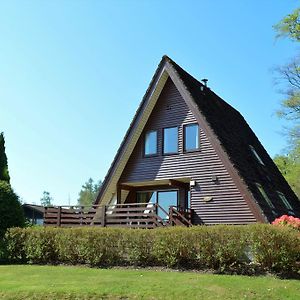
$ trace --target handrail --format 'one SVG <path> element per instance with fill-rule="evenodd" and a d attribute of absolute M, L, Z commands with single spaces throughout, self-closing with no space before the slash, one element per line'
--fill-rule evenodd
<path fill-rule="evenodd" d="M 178 211 L 176 207 L 172 206 L 170 206 L 170 214 L 171 212 L 175 212 L 175 214 L 185 222 L 189 225 L 187 226 L 193 226 L 193 224 L 182 214 Z"/>
<path fill-rule="evenodd" d="M 95 205 L 91 204 L 93 205 L 54 205 L 46 206 L 45 209 L 54 208 L 59 208 L 57 207 L 66 208 L 84 208 L 88 207 L 89 208 L 100 207 L 104 205 Z"/>
<path fill-rule="evenodd" d="M 157 209 L 159 209 L 163 212 L 168 216 L 169 216 L 169 213 L 163 208 L 158 204 L 156 202 L 155 207 L 156 205 Z"/>
<path fill-rule="evenodd" d="M 85 226 L 89 225 L 108 226 L 120 226 L 152 228 L 162 226 L 167 226 L 177 224 L 174 221 L 175 218 L 184 225 L 188 226 L 192 226 L 191 222 L 174 207 L 171 206 L 169 212 L 157 203 L 125 203 L 127 204 L 104 205 L 98 205 L 84 206 L 80 205 L 76 206 L 72 205 L 64 206 L 57 206 L 45 207 L 44 218 L 44 225 L 61 226 Z M 163 217 L 165 214 L 166 218 Z"/>

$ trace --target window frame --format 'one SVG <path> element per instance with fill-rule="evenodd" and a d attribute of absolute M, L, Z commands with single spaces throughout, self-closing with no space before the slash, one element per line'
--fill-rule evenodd
<path fill-rule="evenodd" d="M 199 151 L 200 149 L 200 127 L 198 123 L 190 123 L 188 124 L 184 124 L 183 127 L 183 152 L 185 153 Z M 198 127 L 198 144 L 197 148 L 191 149 L 186 149 L 186 135 L 185 128 L 188 127 L 194 126 L 197 125 Z"/>
<path fill-rule="evenodd" d="M 268 204 L 269 208 L 271 208 L 273 213 L 275 213 L 274 208 L 275 210 L 275 207 L 273 203 L 266 193 L 262 185 L 258 183 L 255 183 L 256 187 L 260 194 L 267 204 Z"/>
<path fill-rule="evenodd" d="M 257 152 L 254 146 L 250 144 L 249 143 L 249 147 L 251 151 L 252 155 L 254 155 L 255 159 L 262 165 L 265 166 L 265 164 L 260 156 Z"/>
<path fill-rule="evenodd" d="M 285 196 L 284 193 L 281 192 L 277 190 L 276 192 L 278 196 L 286 208 L 289 212 L 293 212 L 293 208 L 290 203 Z"/>
<path fill-rule="evenodd" d="M 143 148 L 143 157 L 153 157 L 158 156 L 159 152 L 158 139 L 158 135 L 159 133 L 157 129 L 153 129 L 155 130 L 147 130 L 144 135 Z M 156 132 L 156 152 L 154 153 L 146 154 L 146 139 L 147 133 L 151 133 L 152 132 Z"/>
<path fill-rule="evenodd" d="M 159 194 L 161 193 L 172 192 L 176 192 L 176 203 L 177 209 L 179 206 L 179 189 L 175 188 L 165 188 L 155 189 L 155 187 L 154 185 L 154 189 L 150 189 L 140 190 L 136 191 L 136 203 L 138 198 L 137 194 L 140 193 L 151 193 L 149 192 L 155 193 L 155 202 L 151 204 L 157 205 L 156 206 L 156 212 L 158 215 L 158 210 L 159 200 L 158 202 Z M 148 202 L 148 204 L 150 203 L 152 202 Z M 169 213 L 168 211 L 165 212 Z"/>
<path fill-rule="evenodd" d="M 174 189 L 157 190 L 157 202 L 155 202 L 159 205 L 158 201 L 159 195 L 159 193 L 174 192 L 176 192 L 176 205 L 178 209 L 179 205 L 179 191 L 180 190 L 176 189 L 172 188 Z"/>
<path fill-rule="evenodd" d="M 178 154 L 179 152 L 179 126 L 168 126 L 170 127 L 166 127 L 162 128 L 162 155 L 164 156 Z M 166 129 L 170 129 L 172 128 L 176 128 L 177 130 L 177 151 L 175 152 L 164 152 L 165 142 L 165 131 Z"/>

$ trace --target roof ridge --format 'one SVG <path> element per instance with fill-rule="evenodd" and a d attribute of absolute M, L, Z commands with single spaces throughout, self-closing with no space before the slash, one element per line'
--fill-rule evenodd
<path fill-rule="evenodd" d="M 235 111 L 237 113 L 242 116 L 241 113 L 226 101 L 213 91 L 213 90 L 206 86 L 200 81 L 195 77 L 188 72 L 179 65 L 167 55 L 163 55 L 162 60 L 162 61 L 165 60 L 169 62 L 175 70 L 181 79 L 185 86 L 189 89 L 189 88 L 186 83 L 186 81 L 180 73 L 180 72 L 184 73 L 185 76 L 187 76 L 206 89 L 206 92 L 208 92 L 214 95 L 218 100 L 222 102 L 231 109 Z"/>

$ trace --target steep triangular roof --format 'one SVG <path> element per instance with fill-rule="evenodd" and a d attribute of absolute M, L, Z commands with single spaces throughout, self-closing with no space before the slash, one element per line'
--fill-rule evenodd
<path fill-rule="evenodd" d="M 122 142 L 115 158 L 105 178 L 95 203 L 101 203 L 105 204 L 110 200 L 118 181 L 144 127 L 153 109 L 167 79 L 170 77 L 184 100 L 195 116 L 211 142 L 257 219 L 261 221 L 266 221 L 266 217 L 270 219 L 272 212 L 258 193 L 255 184 L 256 182 L 262 184 L 266 190 L 279 190 L 285 194 L 289 199 L 293 201 L 293 206 L 300 212 L 300 203 L 295 195 L 249 126 L 240 113 L 184 70 L 168 57 L 164 55 L 155 73 L 143 99 Z M 253 146 L 264 162 L 264 166 L 260 165 L 249 148 Z"/>

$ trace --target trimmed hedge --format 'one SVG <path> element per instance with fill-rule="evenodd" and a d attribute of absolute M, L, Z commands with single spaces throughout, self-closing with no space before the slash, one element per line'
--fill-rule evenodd
<path fill-rule="evenodd" d="M 176 227 L 148 230 L 92 227 L 76 228 L 10 228 L 6 234 L 6 241 L 9 262 L 41 264 L 87 264 L 93 266 L 161 266 L 165 267 L 204 270 L 214 270 L 221 273 L 228 272 L 248 274 L 260 272 L 271 272 L 291 274 L 299 273 L 300 251 L 300 238 L 299 234 L 288 228 L 257 224 L 244 226 L 195 226 L 191 228 Z"/>

